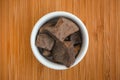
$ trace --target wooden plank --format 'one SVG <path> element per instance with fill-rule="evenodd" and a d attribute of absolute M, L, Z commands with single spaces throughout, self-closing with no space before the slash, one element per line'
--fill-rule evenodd
<path fill-rule="evenodd" d="M 120 80 L 120 26 L 120 0 L 28 0 L 0 0 L 0 80 L 54 80 Z M 70 12 L 74 14 L 80 18 L 85 24 L 88 30 L 89 34 L 89 48 L 85 57 L 78 65 L 68 70 L 60 71 L 50 69 L 46 67 L 39 63 L 33 55 L 30 45 L 30 35 L 33 27 L 37 20 L 44 15 L 50 12 L 57 11 L 62 11 L 60 10 Z"/>

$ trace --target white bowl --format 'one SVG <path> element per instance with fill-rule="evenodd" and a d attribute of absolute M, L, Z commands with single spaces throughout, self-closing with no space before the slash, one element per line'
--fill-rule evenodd
<path fill-rule="evenodd" d="M 37 21 L 37 22 L 33 28 L 31 35 L 30 41 L 32 50 L 34 55 L 38 61 L 47 67 L 52 69 L 61 70 L 70 69 L 66 67 L 66 66 L 52 62 L 48 60 L 44 57 L 42 56 L 38 50 L 38 49 L 35 44 L 36 36 L 40 27 L 46 22 L 51 19 L 57 17 L 61 16 L 66 17 L 72 20 L 80 27 L 82 35 L 82 44 L 81 49 L 74 63 L 70 68 L 76 65 L 82 60 L 86 53 L 88 48 L 89 40 L 88 33 L 86 28 L 82 21 L 77 17 L 74 15 L 70 13 L 61 11 L 55 11 L 57 12 L 52 12 L 45 15 Z"/>

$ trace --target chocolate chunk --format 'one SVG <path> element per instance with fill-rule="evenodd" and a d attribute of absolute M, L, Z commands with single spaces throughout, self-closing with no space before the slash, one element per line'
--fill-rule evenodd
<path fill-rule="evenodd" d="M 75 57 L 74 52 L 72 48 L 68 48 L 67 51 L 68 55 L 64 58 L 66 61 L 67 57 L 68 59 L 67 63 L 65 63 L 67 67 L 71 66 L 74 62 L 75 61 Z"/>
<path fill-rule="evenodd" d="M 51 31 L 55 28 L 54 27 L 56 24 L 59 18 L 54 18 L 56 19 L 53 19 L 44 24 L 40 29 L 39 32 L 42 33 L 45 31 Z"/>
<path fill-rule="evenodd" d="M 60 18 L 59 19 L 57 23 L 53 29 L 47 30 L 50 32 L 57 38 L 61 41 L 64 41 L 65 38 L 71 34 L 79 30 L 79 29 L 76 24 L 71 21 L 68 19 L 62 17 Z"/>
<path fill-rule="evenodd" d="M 51 52 L 47 50 L 43 50 L 43 52 L 42 52 L 44 56 L 48 56 L 52 53 Z"/>
<path fill-rule="evenodd" d="M 63 63 L 63 59 L 66 52 L 65 48 L 66 48 L 64 44 L 62 42 L 58 41 L 57 40 L 54 46 L 52 51 L 54 60 L 58 62 L 59 62 Z"/>
<path fill-rule="evenodd" d="M 37 47 L 42 48 L 49 50 L 51 50 L 54 44 L 54 41 L 49 35 L 45 34 L 40 34 L 37 36 L 36 45 Z"/>
<path fill-rule="evenodd" d="M 45 31 L 52 31 L 54 29 L 54 25 L 53 27 L 54 23 L 51 23 L 49 22 L 47 23 L 40 28 L 39 33 L 43 33 Z"/>
<path fill-rule="evenodd" d="M 70 39 L 73 43 L 75 46 L 77 44 L 81 44 L 82 42 L 81 35 L 79 31 L 74 33 L 70 36 Z"/>
<path fill-rule="evenodd" d="M 65 41 L 64 43 L 67 48 L 67 52 L 69 56 L 66 56 L 66 59 L 68 57 L 69 58 L 66 64 L 67 68 L 68 67 L 73 64 L 75 60 L 75 56 L 74 47 L 71 41 Z"/>
<path fill-rule="evenodd" d="M 73 63 L 75 60 L 75 54 L 73 48 L 71 48 L 71 45 L 69 48 L 70 43 L 67 43 L 65 44 L 60 41 L 56 41 L 56 42 L 55 46 L 54 46 L 52 51 L 54 60 L 57 62 L 61 63 L 67 66 L 68 67 L 73 64 Z"/>

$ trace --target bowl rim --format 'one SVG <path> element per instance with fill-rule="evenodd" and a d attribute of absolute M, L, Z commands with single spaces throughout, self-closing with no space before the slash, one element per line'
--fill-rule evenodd
<path fill-rule="evenodd" d="M 83 58 L 86 54 L 88 47 L 89 43 L 89 39 L 88 32 L 85 25 L 84 24 L 79 18 L 71 13 L 63 11 L 54 11 L 56 12 L 51 12 L 46 14 L 37 21 L 32 30 L 30 40 L 31 48 L 33 53 L 37 60 L 45 66 L 52 69 L 59 70 L 63 70 L 71 68 L 79 63 Z M 52 62 L 48 60 L 40 54 L 40 53 L 35 45 L 36 36 L 40 27 L 46 22 L 51 19 L 56 17 L 60 17 L 61 16 L 66 17 L 72 20 L 80 27 L 82 35 L 82 38 L 83 40 L 81 49 L 76 59 L 75 58 L 75 62 L 68 68 L 66 66 Z"/>

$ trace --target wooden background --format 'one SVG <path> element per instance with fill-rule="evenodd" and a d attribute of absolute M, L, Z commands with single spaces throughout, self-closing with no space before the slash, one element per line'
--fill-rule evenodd
<path fill-rule="evenodd" d="M 120 0 L 0 0 L 0 80 L 120 80 Z M 76 66 L 75 67 L 68 70 L 62 71 L 58 71 L 46 68 L 35 59 L 31 50 L 30 43 L 30 35 L 33 27 L 37 20 L 48 12 L 56 11 L 59 10 L 70 12 L 74 14 L 80 18 L 85 24 L 88 30 L 90 39 L 89 48 L 87 53 L 84 59 Z"/>

